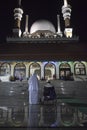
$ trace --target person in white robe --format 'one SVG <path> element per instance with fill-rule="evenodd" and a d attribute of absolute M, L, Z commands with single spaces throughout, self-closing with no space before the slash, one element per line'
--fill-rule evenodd
<path fill-rule="evenodd" d="M 29 86 L 29 104 L 38 104 L 38 90 L 39 84 L 38 79 L 35 73 L 29 78 L 28 82 Z"/>
<path fill-rule="evenodd" d="M 39 107 L 38 102 L 39 104 L 38 98 L 38 94 L 39 84 L 38 79 L 35 73 L 29 78 L 28 82 L 29 86 L 29 119 L 28 123 L 29 127 L 38 127 L 39 120 L 38 122 L 39 118 L 38 120 L 39 117 L 38 116 L 39 111 Z"/>

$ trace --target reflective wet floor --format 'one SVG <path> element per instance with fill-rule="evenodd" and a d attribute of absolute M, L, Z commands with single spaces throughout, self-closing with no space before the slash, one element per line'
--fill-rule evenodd
<path fill-rule="evenodd" d="M 1 106 L 0 107 L 0 127 L 5 128 L 3 127 L 8 128 L 8 127 L 17 128 L 24 128 L 22 127 L 29 128 L 56 128 L 60 127 L 64 128 L 68 127 L 80 127 L 82 128 L 87 126 L 87 104 L 84 104 L 84 105 L 75 99 L 58 99 L 54 101 L 50 101 L 40 102 L 39 104 L 35 105 L 29 105 L 28 100 L 22 97 L 18 98 L 19 97 L 9 96 L 9 98 L 4 97 L 0 102 Z"/>
<path fill-rule="evenodd" d="M 61 130 L 63 129 L 67 129 L 67 128 L 71 130 L 71 128 L 74 129 L 78 127 L 81 129 L 83 129 L 87 127 L 87 99 L 82 97 L 80 100 L 80 98 L 70 97 L 61 93 L 61 95 L 58 95 L 57 99 L 53 101 L 49 101 L 41 102 L 40 100 L 39 104 L 35 105 L 29 105 L 28 93 L 27 89 L 23 89 L 23 91 L 17 92 L 11 89 L 7 95 L 5 93 L 3 97 L 3 95 L 1 91 L 0 94 L 0 130 L 5 128 L 10 130 L 14 129 L 18 130 L 22 129 L 31 130 L 43 130 L 43 129 L 47 130 L 51 129 L 52 130 L 57 129 Z M 3 91 L 4 93 L 4 90 Z"/>

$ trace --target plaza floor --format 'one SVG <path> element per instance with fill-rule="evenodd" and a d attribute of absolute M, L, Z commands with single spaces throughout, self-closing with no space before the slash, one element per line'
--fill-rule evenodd
<path fill-rule="evenodd" d="M 72 129 L 77 129 L 77 127 L 81 129 L 83 129 L 87 127 L 87 100 L 86 98 L 82 99 L 84 98 L 79 99 L 74 97 L 69 97 L 69 95 L 65 95 L 62 93 L 59 95 L 58 96 L 56 100 L 52 101 L 39 102 L 39 104 L 35 105 L 30 105 L 29 103 L 28 94 L 27 90 L 24 90 L 16 94 L 15 91 L 11 90 L 7 96 L 0 95 L 0 129 L 13 129 L 20 130 L 24 129 L 29 130 L 43 130 L 43 129 L 47 130 L 51 129 L 49 130 L 60 129 L 58 130 Z"/>

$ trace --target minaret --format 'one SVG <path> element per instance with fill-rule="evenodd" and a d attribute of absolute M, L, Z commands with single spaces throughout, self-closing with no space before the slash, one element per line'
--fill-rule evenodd
<path fill-rule="evenodd" d="M 67 0 L 64 0 L 64 5 L 62 6 L 62 10 L 63 16 L 65 23 L 65 29 L 64 34 L 65 32 L 66 37 L 72 37 L 72 28 L 70 28 L 70 23 L 71 13 L 72 9 L 71 11 L 71 7 L 68 3 Z"/>
<path fill-rule="evenodd" d="M 60 25 L 60 15 L 57 15 L 57 33 L 61 38 L 63 36 Z"/>
<path fill-rule="evenodd" d="M 21 35 L 21 22 L 23 11 L 21 7 L 21 0 L 18 0 L 18 7 L 14 9 L 14 13 L 15 25 L 14 26 L 13 33 L 15 37 L 20 37 Z"/>
<path fill-rule="evenodd" d="M 26 15 L 26 19 L 25 26 L 25 32 L 23 34 L 24 37 L 27 37 L 29 35 L 28 28 L 28 15 Z"/>

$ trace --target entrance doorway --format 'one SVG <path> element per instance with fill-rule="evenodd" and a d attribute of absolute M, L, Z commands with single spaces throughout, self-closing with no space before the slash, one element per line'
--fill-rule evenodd
<path fill-rule="evenodd" d="M 59 68 L 59 78 L 61 79 L 68 80 L 71 73 L 71 69 L 69 64 L 67 63 L 62 63 Z"/>

